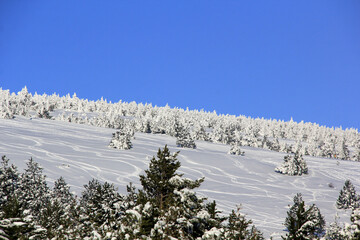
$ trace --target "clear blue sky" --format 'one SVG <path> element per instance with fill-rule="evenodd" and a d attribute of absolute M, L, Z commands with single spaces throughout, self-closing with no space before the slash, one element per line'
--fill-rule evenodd
<path fill-rule="evenodd" d="M 26 85 L 30 92 L 67 94 L 76 92 L 79 97 L 95 100 L 103 96 L 110 101 L 126 101 L 147 102 L 155 105 L 199 109 L 221 113 L 288 120 L 292 117 L 296 121 L 316 122 L 322 125 L 360 128 L 360 0 L 339 1 L 325 0 L 309 1 L 268 0 L 228 1 L 82 1 L 20 1 L 0 0 L 0 87 L 16 92 Z"/>

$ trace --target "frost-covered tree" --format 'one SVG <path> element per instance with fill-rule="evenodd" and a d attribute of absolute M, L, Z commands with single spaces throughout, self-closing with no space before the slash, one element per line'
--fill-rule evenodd
<path fill-rule="evenodd" d="M 360 208 L 356 208 L 358 209 L 353 209 L 350 220 L 351 220 L 351 224 L 346 226 L 345 231 L 347 237 L 352 240 L 356 240 L 360 239 Z"/>
<path fill-rule="evenodd" d="M 39 239 L 46 239 L 46 229 L 45 229 L 39 225 L 35 224 L 34 219 L 33 221 L 32 215 L 29 215 L 28 210 L 24 211 L 20 210 L 20 205 L 16 197 L 12 197 L 7 203 L 5 207 L 0 213 L 0 239 L 7 240 L 16 240 Z"/>
<path fill-rule="evenodd" d="M 99 237 L 99 239 L 117 237 L 119 233 L 120 223 L 121 218 L 124 213 L 123 204 L 123 198 L 117 191 L 113 184 L 110 184 L 106 182 L 103 184 L 94 179 L 84 186 L 85 190 L 82 194 L 80 201 L 80 224 L 78 228 L 80 232 L 80 236 L 82 239 L 86 237 Z"/>
<path fill-rule="evenodd" d="M 350 152 L 346 143 L 346 140 L 344 139 L 343 138 L 339 146 L 337 158 L 338 158 L 342 160 L 350 160 Z"/>
<path fill-rule="evenodd" d="M 359 161 L 360 163 L 360 143 L 358 143 L 355 147 L 352 158 L 352 160 L 357 161 Z"/>
<path fill-rule="evenodd" d="M 35 178 L 33 184 L 22 186 L 24 182 L 17 171 L 17 168 L 13 165 L 9 165 L 9 160 L 3 155 L 0 170 L 0 239 L 45 239 L 46 235 L 46 230 L 37 224 L 34 220 L 34 213 L 38 216 L 41 214 L 41 211 L 34 212 L 34 206 L 37 201 L 30 197 L 31 198 L 24 199 L 24 193 L 18 189 L 26 189 L 29 191 L 33 191 L 33 195 L 39 193 L 39 188 L 35 186 L 40 182 L 36 182 L 37 175 L 31 175 Z M 26 187 L 32 187 L 31 190 Z"/>
<path fill-rule="evenodd" d="M 275 168 L 275 171 L 279 173 L 293 176 L 294 175 L 298 175 L 307 174 L 308 172 L 308 170 L 306 162 L 303 158 L 301 154 L 298 153 L 300 152 L 296 152 L 295 155 L 288 155 L 284 157 L 284 161 L 279 167 Z"/>
<path fill-rule="evenodd" d="M 191 137 L 189 129 L 181 125 L 180 124 L 176 130 L 176 144 L 178 147 L 187 148 L 191 148 L 195 149 L 196 147 L 196 145 L 192 137 Z"/>
<path fill-rule="evenodd" d="M 52 115 L 51 117 L 50 114 L 48 110 L 43 106 L 39 108 L 37 112 L 37 117 L 42 118 L 48 119 L 52 119 Z"/>
<path fill-rule="evenodd" d="M 331 158 L 335 158 L 337 156 L 336 147 L 336 140 L 334 136 L 328 136 L 327 138 L 326 136 L 324 143 L 321 147 L 321 156 L 324 157 Z"/>
<path fill-rule="evenodd" d="M 326 228 L 326 233 L 324 237 L 327 240 L 348 240 L 344 231 L 344 226 L 340 226 L 340 223 L 338 222 L 339 218 L 337 214 L 336 213 L 335 220 L 335 221 L 331 223 L 327 229 Z"/>
<path fill-rule="evenodd" d="M 123 132 L 118 131 L 112 134 L 112 139 L 109 144 L 109 147 L 123 150 L 127 150 L 132 148 L 131 137 L 130 135 Z"/>
<path fill-rule="evenodd" d="M 246 219 L 245 215 L 240 212 L 241 207 L 239 206 L 236 211 L 232 210 L 231 214 L 230 214 L 228 219 L 228 223 L 223 234 L 224 239 L 244 239 L 261 240 L 265 239 L 262 234 L 255 226 L 251 225 L 252 221 Z"/>
<path fill-rule="evenodd" d="M 198 140 L 205 141 L 209 141 L 209 134 L 206 132 L 204 127 L 202 126 L 197 126 L 194 130 L 192 136 L 193 139 Z"/>
<path fill-rule="evenodd" d="M 246 153 L 243 151 L 241 151 L 239 144 L 235 143 L 230 145 L 232 146 L 231 147 L 228 153 L 228 154 L 235 155 L 242 155 L 242 156 Z"/>
<path fill-rule="evenodd" d="M 289 211 L 287 212 L 287 216 L 284 224 L 286 227 L 288 232 L 285 237 L 281 237 L 285 240 L 292 240 L 294 239 L 299 240 L 318 239 L 325 234 L 325 221 L 319 210 L 314 203 L 310 206 L 306 205 L 302 198 L 302 195 L 299 193 L 294 196 L 294 205 L 290 207 Z"/>
<path fill-rule="evenodd" d="M 352 208 L 352 209 L 357 208 L 360 206 L 360 196 L 356 193 L 354 185 L 352 184 L 350 180 L 346 180 L 342 190 L 341 190 L 338 198 L 336 204 L 337 208 L 341 209 L 345 209 Z"/>
<path fill-rule="evenodd" d="M 165 146 L 163 150 L 159 149 L 156 159 L 154 156 L 150 162 L 149 169 L 145 170 L 145 175 L 140 175 L 140 181 L 143 188 L 140 192 L 141 204 L 146 207 L 147 211 L 142 217 L 141 224 L 141 233 L 147 235 L 151 233 L 154 238 L 162 231 L 169 231 L 168 226 L 176 223 L 177 219 L 183 219 L 184 223 L 190 224 L 192 219 L 196 219 L 196 213 L 201 210 L 200 206 L 202 201 L 200 197 L 199 199 L 192 190 L 200 185 L 203 179 L 193 181 L 189 179 L 182 178 L 182 174 L 175 173 L 180 166 L 180 163 L 177 159 L 178 152 L 171 154 L 167 146 Z M 185 225 L 179 224 L 173 227 L 180 231 Z M 189 234 L 185 228 L 183 233 Z M 173 216 L 177 216 L 176 220 Z M 170 232 L 166 233 L 171 235 Z"/>
<path fill-rule="evenodd" d="M 16 189 L 18 188 L 19 180 L 19 174 L 16 167 L 12 163 L 10 166 L 9 161 L 9 160 L 6 156 L 2 156 L 1 160 L 0 171 L 0 206 L 2 206 L 6 204 L 8 200 L 8 198 L 14 197 Z"/>
<path fill-rule="evenodd" d="M 40 217 L 40 222 L 43 227 L 47 230 L 46 234 L 49 239 L 57 238 L 60 239 L 74 239 L 79 236 L 76 230 L 75 226 L 77 226 L 79 222 L 79 216 L 77 204 L 76 200 L 74 196 L 70 191 L 70 188 L 61 176 L 54 184 L 54 188 L 52 189 L 51 196 L 49 200 L 46 205 L 45 209 L 42 213 Z"/>
<path fill-rule="evenodd" d="M 45 209 L 50 197 L 50 192 L 46 182 L 45 175 L 42 173 L 43 169 L 31 158 L 27 163 L 27 167 L 24 173 L 21 174 L 21 178 L 19 182 L 19 187 L 16 192 L 22 211 L 29 210 L 29 214 L 33 217 L 36 222 L 38 222 L 41 215 Z"/>

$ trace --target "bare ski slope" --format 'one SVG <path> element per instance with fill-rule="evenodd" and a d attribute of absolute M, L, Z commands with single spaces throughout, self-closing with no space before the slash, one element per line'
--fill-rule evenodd
<path fill-rule="evenodd" d="M 320 209 L 328 224 L 333 221 L 336 211 L 335 202 L 346 179 L 350 179 L 360 192 L 360 163 L 347 161 L 309 157 L 305 157 L 310 171 L 309 175 L 299 177 L 285 176 L 274 172 L 274 168 L 282 162 L 284 154 L 260 149 L 243 147 L 246 156 L 236 156 L 228 155 L 229 146 L 225 145 L 196 141 L 197 149 L 185 149 L 176 147 L 174 138 L 164 135 L 136 133 L 132 150 L 119 150 L 107 148 L 112 135 L 115 130 L 50 120 L 20 117 L 10 120 L 0 118 L 0 154 L 5 155 L 22 171 L 26 165 L 26 160 L 32 157 L 42 166 L 50 184 L 62 175 L 77 194 L 81 193 L 83 185 L 93 178 L 114 183 L 122 194 L 126 193 L 126 185 L 131 181 L 139 188 L 139 176 L 147 167 L 152 156 L 156 155 L 157 150 L 167 144 L 172 152 L 181 151 L 178 158 L 182 165 L 180 169 L 184 176 L 193 179 L 205 177 L 205 181 L 197 192 L 206 196 L 211 200 L 216 200 L 219 208 L 227 214 L 239 204 L 242 204 L 243 211 L 267 237 L 272 236 L 276 239 L 285 233 L 283 224 L 288 208 L 295 194 L 301 192 L 307 204 L 315 203 Z M 340 210 L 339 214 L 342 221 L 347 221 L 351 213 Z M 329 188 L 328 183 L 334 184 L 335 188 Z"/>

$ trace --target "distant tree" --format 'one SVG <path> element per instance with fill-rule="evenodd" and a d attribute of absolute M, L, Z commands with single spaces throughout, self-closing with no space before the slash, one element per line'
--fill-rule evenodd
<path fill-rule="evenodd" d="M 338 209 L 344 209 L 353 208 L 351 209 L 358 208 L 360 205 L 360 199 L 359 195 L 356 194 L 355 188 L 351 182 L 350 180 L 346 180 L 342 190 L 340 192 L 336 205 Z"/>
<path fill-rule="evenodd" d="M 52 115 L 51 117 L 50 114 L 48 110 L 43 106 L 42 107 L 38 109 L 37 113 L 37 117 L 42 118 L 48 119 L 52 119 Z"/>
<path fill-rule="evenodd" d="M 196 140 L 209 141 L 209 135 L 205 130 L 203 126 L 197 126 L 194 130 L 192 137 Z"/>
<path fill-rule="evenodd" d="M 127 150 L 131 148 L 132 148 L 131 137 L 130 135 L 123 132 L 118 131 L 112 134 L 112 139 L 109 144 L 109 147 L 123 150 Z"/>
<path fill-rule="evenodd" d="M 235 143 L 234 143 L 230 145 L 232 146 L 231 147 L 228 153 L 228 154 L 235 155 L 241 155 L 243 156 L 245 152 L 243 151 L 241 151 L 239 144 Z"/>
<path fill-rule="evenodd" d="M 352 158 L 352 160 L 357 161 L 359 161 L 360 163 L 360 143 L 357 143 L 355 146 L 354 152 Z"/>
<path fill-rule="evenodd" d="M 334 136 L 328 136 L 325 140 L 323 145 L 321 145 L 321 156 L 324 157 L 331 158 L 335 158 L 337 157 L 336 146 L 336 140 Z"/>
<path fill-rule="evenodd" d="M 287 217 L 284 224 L 289 232 L 285 237 L 281 237 L 285 240 L 291 240 L 295 239 L 297 240 L 320 239 L 324 234 L 325 221 L 316 205 L 314 204 L 310 206 L 305 205 L 305 203 L 302 199 L 302 195 L 299 193 L 294 196 L 294 205 L 290 207 L 289 211 L 287 213 Z"/>
<path fill-rule="evenodd" d="M 275 168 L 275 171 L 282 174 L 291 175 L 298 175 L 307 174 L 308 172 L 308 170 L 306 162 L 303 158 L 301 154 L 298 153 L 300 152 L 296 152 L 295 155 L 288 155 L 284 157 L 284 162 L 279 167 Z"/>
<path fill-rule="evenodd" d="M 350 152 L 347 145 L 346 144 L 345 139 L 343 139 L 340 144 L 340 149 L 336 152 L 338 152 L 338 154 L 337 158 L 344 160 L 350 160 Z"/>
<path fill-rule="evenodd" d="M 181 125 L 177 125 L 179 126 L 176 129 L 176 144 L 178 147 L 187 148 L 191 148 L 195 149 L 196 147 L 196 145 L 190 134 L 190 130 Z"/>

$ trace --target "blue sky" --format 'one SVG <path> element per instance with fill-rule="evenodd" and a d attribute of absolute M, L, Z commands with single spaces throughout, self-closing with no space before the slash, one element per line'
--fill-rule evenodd
<path fill-rule="evenodd" d="M 79 97 L 94 100 L 103 97 L 112 101 L 136 101 L 161 106 L 168 104 L 172 107 L 178 107 L 211 111 L 215 110 L 219 113 L 288 120 L 292 117 L 296 121 L 315 122 L 321 125 L 360 128 L 360 0 L 340 1 L 325 0 L 313 1 L 256 0 L 252 1 L 48 1 L 14 1 L 0 0 L 0 87 L 16 92 L 26 85 L 30 92 L 67 94 L 76 92 Z"/>

